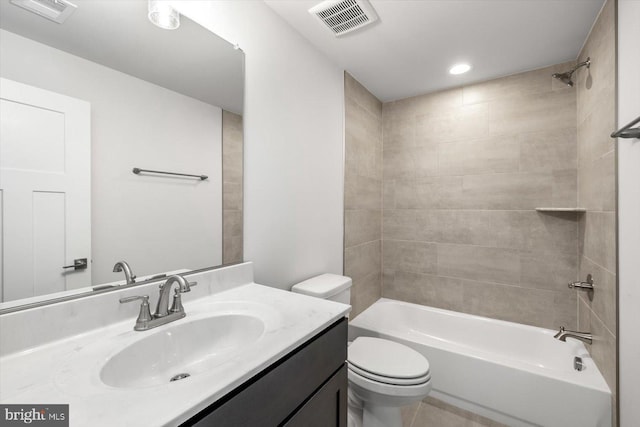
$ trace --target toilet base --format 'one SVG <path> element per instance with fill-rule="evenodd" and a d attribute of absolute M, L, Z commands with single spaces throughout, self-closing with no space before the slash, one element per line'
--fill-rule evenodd
<path fill-rule="evenodd" d="M 401 407 L 387 407 L 375 405 L 366 405 L 366 402 L 363 409 L 363 427 L 402 427 Z"/>
<path fill-rule="evenodd" d="M 348 412 L 347 427 L 363 427 L 363 412 L 362 401 L 357 398 L 353 393 L 350 386 L 348 389 Z"/>
<path fill-rule="evenodd" d="M 356 397 L 349 388 L 348 395 L 348 418 L 347 427 L 402 427 L 401 407 L 396 406 L 392 407 L 388 406 L 382 406 L 375 404 L 368 405 L 364 402 Z"/>

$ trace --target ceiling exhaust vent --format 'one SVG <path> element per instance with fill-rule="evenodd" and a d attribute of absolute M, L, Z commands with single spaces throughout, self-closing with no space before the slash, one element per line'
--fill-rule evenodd
<path fill-rule="evenodd" d="M 309 9 L 309 13 L 314 15 L 336 36 L 340 36 L 349 33 L 373 23 L 378 20 L 378 16 L 370 3 L 366 0 L 327 0 Z"/>
<path fill-rule="evenodd" d="M 11 0 L 11 3 L 45 18 L 60 24 L 64 22 L 75 10 L 78 7 L 66 0 Z"/>

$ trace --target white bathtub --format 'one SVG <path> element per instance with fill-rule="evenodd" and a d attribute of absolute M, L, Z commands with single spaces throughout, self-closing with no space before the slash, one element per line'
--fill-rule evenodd
<path fill-rule="evenodd" d="M 566 427 L 611 426 L 611 392 L 582 343 L 572 339 L 562 342 L 553 338 L 556 331 L 397 301 L 382 298 L 351 321 L 349 331 L 351 341 L 358 336 L 370 336 L 386 338 L 408 345 L 426 356 L 430 363 L 433 388 L 430 395 L 436 398 L 510 426 L 532 426 Z M 586 369 L 578 371 L 573 368 L 574 356 L 581 356 Z"/>

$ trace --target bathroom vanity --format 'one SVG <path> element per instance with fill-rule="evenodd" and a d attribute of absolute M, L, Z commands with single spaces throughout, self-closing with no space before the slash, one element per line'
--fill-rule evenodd
<path fill-rule="evenodd" d="M 69 404 L 71 426 L 155 425 L 236 426 L 305 425 L 346 425 L 347 383 L 346 373 L 347 323 L 345 318 L 350 306 L 254 284 L 251 262 L 188 275 L 188 280 L 199 284 L 182 297 L 186 317 L 147 331 L 133 331 L 139 304 L 119 304 L 119 298 L 148 294 L 153 302 L 157 300 L 158 282 L 6 314 L 0 315 L 0 404 Z"/>
<path fill-rule="evenodd" d="M 345 363 L 346 357 L 347 320 L 343 318 L 250 380 L 184 423 L 189 426 L 274 426 L 278 425 L 291 426 L 346 426 L 347 414 L 347 372 Z"/>

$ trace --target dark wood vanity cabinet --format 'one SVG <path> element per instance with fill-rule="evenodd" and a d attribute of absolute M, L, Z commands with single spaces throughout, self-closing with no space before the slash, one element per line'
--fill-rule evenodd
<path fill-rule="evenodd" d="M 346 367 L 347 347 L 347 319 L 341 319 L 242 385 L 183 424 L 183 426 L 212 427 L 236 427 L 245 426 L 268 427 L 273 426 L 302 427 L 347 427 L 347 371 Z"/>
<path fill-rule="evenodd" d="M 297 409 L 287 421 L 282 424 L 286 427 L 324 427 L 335 426 L 346 427 L 347 419 L 347 369 L 345 364 L 318 390 L 311 397 L 301 408 Z"/>

